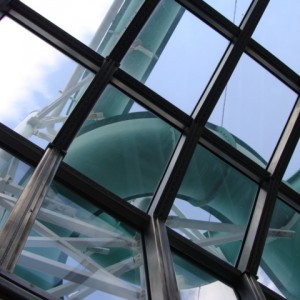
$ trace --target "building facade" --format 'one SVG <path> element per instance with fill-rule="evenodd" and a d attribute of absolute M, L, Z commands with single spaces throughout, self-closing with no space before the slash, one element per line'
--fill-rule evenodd
<path fill-rule="evenodd" d="M 288 0 L 289 5 L 273 0 L 233 1 L 155 0 L 58 1 L 0 0 L 1 79 L 0 170 L 1 187 L 0 218 L 0 297 L 6 299 L 300 299 L 300 214 L 299 195 L 300 189 L 299 150 L 300 116 L 299 96 L 300 88 L 299 39 L 297 34 L 300 21 L 298 0 Z"/>

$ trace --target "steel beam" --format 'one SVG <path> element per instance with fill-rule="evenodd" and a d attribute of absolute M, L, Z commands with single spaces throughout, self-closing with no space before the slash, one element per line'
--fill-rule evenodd
<path fill-rule="evenodd" d="M 173 262 L 165 226 L 161 221 L 157 219 L 151 218 L 151 221 L 144 235 L 146 251 L 146 257 L 148 269 L 150 285 L 150 291 L 152 299 L 172 300 L 179 300 L 180 298 L 174 271 Z"/>
<path fill-rule="evenodd" d="M 62 156 L 58 150 L 49 148 L 28 182 L 7 221 L 0 235 L 0 264 L 2 268 L 9 271 L 13 270 L 14 266 L 23 247 L 42 203 L 44 197 L 49 187 L 57 169 L 62 159 Z"/>
<path fill-rule="evenodd" d="M 266 297 L 265 297 L 260 285 L 254 277 L 245 273 L 244 273 L 242 277 L 242 279 L 236 290 L 237 292 L 243 300 L 266 300 Z"/>

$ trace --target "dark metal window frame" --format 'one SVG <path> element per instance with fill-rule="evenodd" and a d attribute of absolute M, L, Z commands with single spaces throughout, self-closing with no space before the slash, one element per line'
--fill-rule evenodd
<path fill-rule="evenodd" d="M 108 83 L 113 85 L 182 132 L 182 136 L 172 157 L 172 163 L 165 173 L 157 190 L 148 213 L 142 212 L 63 163 L 59 166 L 55 179 L 93 202 L 103 209 L 145 234 L 146 254 L 149 272 L 153 271 L 150 263 L 158 260 L 164 250 L 162 271 L 167 288 L 161 287 L 162 292 L 157 292 L 150 281 L 150 294 L 163 296 L 167 300 L 173 288 L 177 288 L 174 276 L 165 275 L 173 271 L 170 258 L 170 245 L 177 253 L 187 256 L 201 267 L 208 256 L 208 261 L 204 267 L 238 290 L 242 299 L 252 295 L 253 299 L 263 299 L 260 286 L 254 282 L 276 199 L 278 197 L 298 211 L 300 207 L 298 194 L 282 182 L 282 177 L 298 141 L 300 129 L 299 109 L 296 104 L 283 132 L 267 169 L 263 169 L 246 156 L 232 148 L 205 128 L 205 124 L 217 101 L 243 53 L 247 54 L 299 95 L 300 89 L 300 77 L 271 53 L 251 38 L 253 32 L 269 1 L 265 0 L 253 1 L 240 27 L 233 24 L 203 1 L 191 0 L 177 0 L 183 6 L 230 41 L 229 47 L 201 98 L 192 116 L 186 114 L 117 67 L 132 43 L 160 1 L 146 0 L 133 20 L 109 56 L 105 59 L 95 52 L 18 0 L 2 1 L 0 3 L 0 19 L 6 15 L 97 75 L 81 100 L 81 106 L 74 111 L 51 146 L 59 150 L 64 154 L 93 105 Z M 251 218 L 237 268 L 230 266 L 167 228 L 164 223 L 168 215 L 195 148 L 199 143 L 259 184 L 261 189 L 257 201 L 258 205 L 254 208 L 253 215 L 259 215 L 259 219 Z M 17 157 L 35 167 L 39 166 L 45 152 L 40 148 L 1 124 L 0 129 L 0 139 L 1 147 Z M 156 236 L 161 236 L 156 242 L 157 247 L 147 249 Z M 154 258 L 148 251 L 156 252 Z M 267 294 L 275 294 L 263 288 Z M 249 278 L 243 281 L 245 273 Z M 162 245 L 168 245 L 163 251 Z M 84 114 L 81 107 L 86 107 Z"/>

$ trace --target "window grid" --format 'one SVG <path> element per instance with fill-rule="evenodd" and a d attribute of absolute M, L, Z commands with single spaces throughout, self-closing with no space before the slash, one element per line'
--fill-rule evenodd
<path fill-rule="evenodd" d="M 82 104 L 88 101 L 95 102 L 97 97 L 108 83 L 112 83 L 134 99 L 180 130 L 183 134 L 172 157 L 172 161 L 156 193 L 148 214 L 143 213 L 70 168 L 62 162 L 58 168 L 56 179 L 82 195 L 87 196 L 100 207 L 145 233 L 146 253 L 150 282 L 149 292 L 153 298 L 163 295 L 164 299 L 171 298 L 172 286 L 177 288 L 173 277 L 165 274 L 174 271 L 170 263 L 171 250 L 161 247 L 167 243 L 181 255 L 188 256 L 195 264 L 202 265 L 205 257 L 209 256 L 209 262 L 204 266 L 208 271 L 216 273 L 223 280 L 231 278 L 228 283 L 239 292 L 242 299 L 247 295 L 253 295 L 253 299 L 262 299 L 261 293 L 254 293 L 253 289 L 261 289 L 254 280 L 262 252 L 273 210 L 278 193 L 282 199 L 297 210 L 300 206 L 296 194 L 280 181 L 299 138 L 299 129 L 300 118 L 296 105 L 267 170 L 260 167 L 242 154 L 226 146 L 224 142 L 204 128 L 206 121 L 210 114 L 242 54 L 247 53 L 259 63 L 297 93 L 300 91 L 299 76 L 251 38 L 251 33 L 255 28 L 268 1 L 254 1 L 239 29 L 206 4 L 195 0 L 179 0 L 180 3 L 232 42 L 206 90 L 192 118 L 119 69 L 118 65 L 145 22 L 160 1 L 145 1 L 131 26 L 129 26 L 109 57 L 105 59 L 54 25 L 19 1 L 2 1 L 0 8 L 5 14 L 49 43 L 98 75 L 98 81 L 90 90 L 98 95 L 92 95 L 86 92 L 82 99 Z M 164 222 L 169 212 L 195 147 L 198 142 L 261 185 L 261 189 L 259 197 L 250 222 L 237 268 L 229 266 L 177 234 L 170 229 L 166 229 Z M 1 124 L 1 146 L 16 156 L 38 168 L 42 159 L 47 154 L 37 147 Z M 61 151 L 61 158 L 85 118 L 79 109 L 71 114 L 70 121 L 66 123 L 59 135 L 48 150 L 56 149 Z M 154 261 L 158 259 L 158 254 L 164 254 L 162 274 L 168 287 L 166 291 L 154 292 L 151 274 L 154 270 L 151 261 L 150 251 L 156 253 Z M 241 289 L 239 282 L 245 271 L 250 278 Z M 147 245 L 156 240 L 156 235 L 159 236 L 157 249 L 148 249 Z M 236 51 L 228 61 L 228 57 L 232 50 Z M 76 127 L 71 132 L 69 123 Z M 253 217 L 260 212 L 259 220 Z M 6 271 L 5 264 L 1 270 Z M 39 298 L 44 299 L 42 293 Z M 110 200 L 109 205 L 105 199 Z M 247 292 L 242 292 L 245 287 Z"/>

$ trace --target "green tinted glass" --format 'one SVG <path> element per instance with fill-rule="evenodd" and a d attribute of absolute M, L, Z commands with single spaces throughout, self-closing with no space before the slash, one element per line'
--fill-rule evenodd
<path fill-rule="evenodd" d="M 145 295 L 145 288 L 141 234 L 114 218 L 85 199 L 58 183 L 53 183 L 45 198 L 15 269 L 14 273 L 36 286 L 45 290 L 52 295 L 60 299 L 64 298 L 89 299 L 141 299 L 141 295 Z"/>
<path fill-rule="evenodd" d="M 257 190 L 257 185 L 248 178 L 201 146 L 197 147 L 180 188 L 167 221 L 167 225 L 175 230 L 179 233 L 212 253 L 222 259 L 232 264 L 235 264 L 241 245 L 256 196 Z"/>
<path fill-rule="evenodd" d="M 295 300 L 300 298 L 300 287 L 299 283 L 300 273 L 300 253 L 299 249 L 300 241 L 300 214 L 295 210 L 280 200 L 277 200 L 270 225 L 269 234 L 266 241 L 260 265 L 262 270 L 258 273 L 259 281 L 273 290 L 282 294 L 289 300 Z"/>
<path fill-rule="evenodd" d="M 78 135 L 73 142 L 70 147 L 64 161 L 96 182 L 142 210 L 146 210 L 161 178 L 178 140 L 179 133 L 171 126 L 136 104 L 129 98 L 114 87 L 108 86 L 96 104 L 90 116 L 83 125 Z"/>
<path fill-rule="evenodd" d="M 175 269 L 177 284 L 180 291 L 181 297 L 182 300 L 195 300 L 199 299 L 210 300 L 234 300 L 238 299 L 233 289 L 220 281 L 212 275 L 201 269 L 195 266 L 186 260 L 177 255 L 173 255 L 174 269 Z"/>

